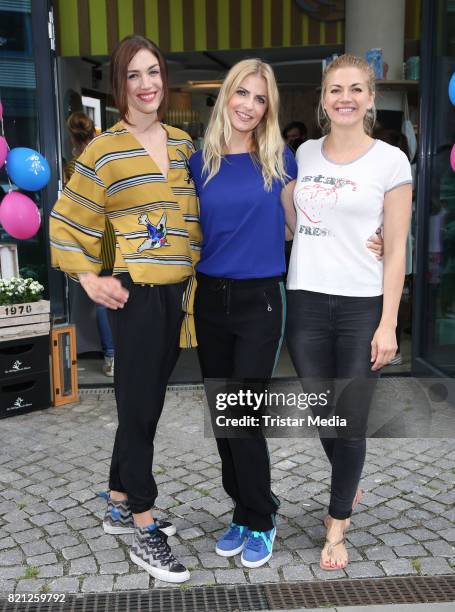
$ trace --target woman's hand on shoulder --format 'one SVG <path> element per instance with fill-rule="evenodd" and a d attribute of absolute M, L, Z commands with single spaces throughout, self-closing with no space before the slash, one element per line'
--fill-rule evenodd
<path fill-rule="evenodd" d="M 392 360 L 396 353 L 397 349 L 396 330 L 394 326 L 388 326 L 380 324 L 375 333 L 371 342 L 371 361 L 372 365 L 371 370 L 376 371 L 387 365 Z"/>
<path fill-rule="evenodd" d="M 114 310 L 123 308 L 129 297 L 129 292 L 124 288 L 119 280 L 112 276 L 98 276 L 91 272 L 79 274 L 79 280 L 82 286 L 91 300 L 106 307 Z"/>

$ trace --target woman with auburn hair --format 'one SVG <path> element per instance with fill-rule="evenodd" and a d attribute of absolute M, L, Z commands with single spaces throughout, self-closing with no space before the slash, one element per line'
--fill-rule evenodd
<path fill-rule="evenodd" d="M 291 201 L 296 169 L 293 153 L 283 144 L 278 123 L 279 94 L 271 67 L 256 58 L 239 62 L 231 68 L 221 88 L 208 125 L 203 148 L 190 158 L 190 167 L 199 198 L 203 239 L 200 262 L 197 267 L 197 287 L 195 301 L 195 317 L 199 357 L 203 376 L 210 388 L 210 379 L 253 380 L 267 381 L 271 376 L 280 350 L 284 330 L 285 306 L 283 275 L 285 270 L 284 249 L 285 225 L 282 199 L 288 197 Z M 280 503 L 271 490 L 268 448 L 260 428 L 244 428 L 234 437 L 215 437 L 222 463 L 222 484 L 235 505 L 232 523 L 227 531 L 217 542 L 216 553 L 228 557 L 242 552 L 241 563 L 247 567 L 260 567 L 271 557 L 276 530 L 274 517 Z M 212 415 L 216 410 L 209 398 Z"/>
<path fill-rule="evenodd" d="M 121 41 L 111 57 L 111 87 L 122 120 L 90 142 L 75 165 L 75 172 L 51 213 L 50 228 L 53 265 L 79 280 L 92 301 L 109 307 L 116 359 L 114 382 L 118 415 L 118 423 L 111 463 L 109 482 L 110 493 L 103 525 L 105 532 L 113 534 L 134 533 L 130 554 L 131 560 L 156 578 L 172 582 L 182 582 L 189 579 L 189 571 L 173 556 L 166 537 L 176 532 L 171 523 L 153 518 L 152 510 L 157 494 L 157 486 L 152 474 L 155 433 L 164 402 L 166 386 L 179 352 L 179 339 L 182 346 L 194 345 L 192 314 L 193 267 L 199 256 L 200 232 L 196 194 L 188 174 L 187 160 L 194 148 L 187 133 L 159 122 L 165 114 L 168 96 L 166 64 L 162 53 L 154 43 L 140 36 L 131 35 Z M 100 252 L 106 217 L 114 227 L 117 244 L 113 276 L 99 276 L 102 266 Z"/>
<path fill-rule="evenodd" d="M 324 418 L 333 410 L 348 423 L 336 429 L 336 437 L 324 437 L 324 430 L 320 430 L 321 442 L 331 464 L 331 492 L 328 516 L 324 519 L 327 535 L 320 562 L 321 569 L 330 570 L 344 568 L 349 560 L 343 538 L 354 507 L 362 494 L 358 487 L 366 455 L 366 431 L 370 401 L 379 372 L 395 355 L 397 314 L 404 281 L 405 247 L 411 211 L 412 183 L 410 163 L 401 149 L 371 137 L 375 116 L 375 86 L 373 69 L 362 59 L 351 55 L 342 55 L 329 64 L 323 75 L 319 111 L 320 124 L 326 135 L 318 140 L 310 140 L 301 145 L 297 152 L 298 175 L 294 195 L 294 206 L 286 206 L 286 222 L 295 232 L 288 276 L 288 306 L 287 345 L 299 377 L 304 379 L 305 391 L 325 389 L 336 380 L 349 382 L 335 406 L 331 406 L 327 414 L 319 407 L 318 414 Z M 384 253 L 383 260 L 376 259 L 365 247 L 365 239 L 383 225 Z"/>

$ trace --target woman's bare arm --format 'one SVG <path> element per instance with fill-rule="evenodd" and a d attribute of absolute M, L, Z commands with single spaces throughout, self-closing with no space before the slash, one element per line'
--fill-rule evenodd
<path fill-rule="evenodd" d="M 284 211 L 285 215 L 286 229 L 286 240 L 292 239 L 295 230 L 296 222 L 297 217 L 293 199 L 294 189 L 296 181 L 292 180 L 284 186 L 281 192 L 281 201 Z"/>
<path fill-rule="evenodd" d="M 372 341 L 372 347 L 371 360 L 373 364 L 372 369 L 377 370 L 387 364 L 394 356 L 397 350 L 396 335 L 397 315 L 403 288 L 405 268 L 406 240 L 410 222 L 412 206 L 412 188 L 410 183 L 396 188 L 386 194 L 384 200 L 384 289 L 383 306 L 381 319 Z"/>

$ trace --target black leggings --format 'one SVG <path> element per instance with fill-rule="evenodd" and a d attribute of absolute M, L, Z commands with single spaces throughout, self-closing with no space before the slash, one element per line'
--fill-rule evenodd
<path fill-rule="evenodd" d="M 199 359 L 212 415 L 217 411 L 211 400 L 210 379 L 224 379 L 236 381 L 248 379 L 260 379 L 265 382 L 271 377 L 279 351 L 284 330 L 285 298 L 283 283 L 279 279 L 260 279 L 238 280 L 215 278 L 198 273 L 197 278 L 198 282 L 195 299 L 195 317 Z M 257 531 L 266 531 L 274 527 L 274 515 L 280 503 L 271 490 L 270 463 L 267 444 L 260 429 L 242 431 L 241 437 L 217 437 L 216 441 L 222 464 L 222 480 L 224 488 L 235 504 L 233 521 Z"/>
<path fill-rule="evenodd" d="M 321 438 L 321 442 L 332 467 L 331 490 L 329 513 L 335 519 L 346 519 L 352 514 L 352 504 L 362 472 L 366 453 L 365 431 L 374 387 L 373 379 L 377 379 L 380 373 L 371 371 L 371 341 L 380 320 L 382 311 L 382 296 L 372 297 L 348 297 L 298 290 L 289 290 L 287 294 L 288 309 L 286 331 L 287 346 L 299 378 L 308 379 L 309 385 L 319 385 L 318 381 L 333 381 L 341 379 L 354 380 L 337 404 L 336 410 L 338 415 L 346 418 L 351 425 L 349 438 L 343 438 L 339 428 L 337 438 Z"/>

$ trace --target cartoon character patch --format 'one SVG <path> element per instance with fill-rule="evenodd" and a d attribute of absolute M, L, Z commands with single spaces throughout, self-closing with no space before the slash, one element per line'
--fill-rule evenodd
<path fill-rule="evenodd" d="M 166 239 L 167 231 L 166 224 L 167 218 L 164 212 L 157 225 L 153 225 L 150 221 L 147 214 L 144 213 L 139 216 L 138 221 L 139 224 L 147 227 L 148 238 L 144 240 L 137 250 L 138 253 L 151 249 L 157 249 L 166 246 L 170 246 Z"/>

